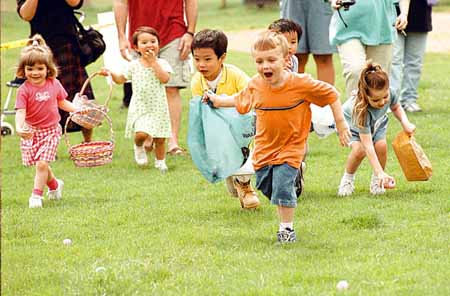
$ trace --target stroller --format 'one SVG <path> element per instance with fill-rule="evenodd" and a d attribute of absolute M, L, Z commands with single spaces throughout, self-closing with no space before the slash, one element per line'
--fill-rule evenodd
<path fill-rule="evenodd" d="M 5 117 L 8 115 L 15 115 L 15 110 L 9 110 L 9 106 L 11 99 L 15 93 L 16 89 L 26 80 L 21 78 L 20 78 L 16 78 L 6 83 L 7 87 L 9 88 L 5 103 L 2 109 L 1 116 L 1 135 L 4 136 L 10 135 L 14 135 L 14 129 L 13 125 L 5 121 Z"/>

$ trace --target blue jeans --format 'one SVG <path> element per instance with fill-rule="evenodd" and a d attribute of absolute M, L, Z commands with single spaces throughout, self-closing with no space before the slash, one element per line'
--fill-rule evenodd
<path fill-rule="evenodd" d="M 297 206 L 297 198 L 294 186 L 295 180 L 298 172 L 298 168 L 291 167 L 290 165 L 285 163 L 278 165 L 267 165 L 255 171 L 256 177 L 256 186 L 264 195 L 270 199 L 272 205 L 294 208 Z"/>
<path fill-rule="evenodd" d="M 390 81 L 390 85 L 395 94 L 399 95 L 400 101 L 402 105 L 413 103 L 417 102 L 418 94 L 417 89 L 419 84 L 425 51 L 426 47 L 427 33 L 422 33 L 408 32 L 406 37 L 398 33 L 398 37 L 394 45 Z"/>

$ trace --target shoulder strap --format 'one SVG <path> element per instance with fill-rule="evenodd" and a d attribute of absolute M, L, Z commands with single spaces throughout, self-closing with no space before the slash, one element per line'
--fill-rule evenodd
<path fill-rule="evenodd" d="M 80 22 L 76 15 L 80 15 L 81 18 L 84 18 L 84 12 L 80 11 L 73 11 L 72 17 L 73 16 L 74 23 L 78 29 L 79 31 L 84 32 L 85 30 L 83 26 Z"/>
<path fill-rule="evenodd" d="M 292 109 L 298 106 L 303 103 L 304 103 L 304 100 L 302 98 L 301 100 L 293 105 L 286 107 L 265 107 L 255 108 L 256 110 L 269 111 L 274 111 L 287 110 Z"/>

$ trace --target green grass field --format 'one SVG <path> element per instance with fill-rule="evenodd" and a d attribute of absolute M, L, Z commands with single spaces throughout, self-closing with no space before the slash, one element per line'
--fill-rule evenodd
<path fill-rule="evenodd" d="M 370 196 L 368 191 L 371 169 L 366 160 L 358 172 L 355 195 L 346 199 L 336 198 L 336 191 L 349 150 L 338 146 L 338 139 L 334 136 L 321 140 L 311 133 L 305 193 L 296 211 L 295 226 L 299 240 L 296 244 L 281 246 L 276 243 L 275 233 L 278 225 L 274 207 L 260 194 L 262 206 L 256 211 L 241 211 L 238 200 L 229 196 L 223 183 L 211 185 L 201 176 L 188 157 L 168 157 L 169 173 L 163 176 L 153 168 L 139 169 L 133 161 L 132 141 L 123 137 L 127 111 L 120 108 L 122 92 L 120 86 L 115 86 L 109 114 L 113 121 L 116 147 L 112 164 L 92 169 L 76 168 L 68 156 L 66 144 L 62 140 L 58 153 L 59 160 L 52 165 L 56 175 L 65 181 L 64 199 L 59 202 L 47 202 L 42 210 L 28 210 L 28 198 L 32 189 L 34 169 L 22 167 L 17 135 L 1 138 L 1 211 L 1 295 L 337 295 L 449 295 L 450 261 L 449 253 L 450 223 L 450 157 L 449 153 L 450 99 L 450 54 L 427 54 L 419 90 L 422 113 L 410 115 L 410 120 L 417 125 L 416 137 L 433 163 L 434 175 L 429 182 L 407 182 L 390 146 L 387 171 L 397 179 L 397 188 L 379 197 Z M 212 18 L 220 3 L 210 0 L 200 10 L 200 27 L 212 26 L 225 29 L 237 29 L 236 12 L 242 10 L 249 14 L 248 28 L 259 28 L 278 16 L 276 9 L 265 8 L 262 13 L 252 8 L 242 9 L 238 0 L 228 1 L 230 6 L 220 17 Z M 12 10 L 2 12 L 2 42 L 26 37 L 29 29 Z M 4 83 L 13 77 L 19 49 L 1 51 L 1 95 L 3 104 L 7 91 Z M 250 57 L 243 53 L 229 52 L 227 62 L 241 66 L 249 75 L 255 72 Z M 189 89 L 182 92 L 184 103 L 181 143 L 186 148 Z M 107 87 L 103 78 L 97 78 L 93 83 L 98 102 L 105 100 Z M 88 10 L 90 23 L 95 23 L 95 13 L 109 8 L 105 1 L 99 1 Z M 399 124 L 392 116 L 387 138 L 390 143 L 400 130 Z M 95 138 L 102 141 L 111 138 L 105 125 L 95 130 Z M 344 87 L 339 60 L 335 57 L 337 86 L 342 91 Z M 350 288 L 344 294 L 336 291 L 336 283 L 343 278 L 349 282 Z M 81 142 L 80 133 L 69 136 L 71 145 Z M 102 67 L 99 61 L 88 68 L 91 73 Z M 65 238 L 72 238 L 73 244 L 67 247 L 62 243 Z M 1 5 L 14 7 L 10 0 Z M 314 73 L 314 68 L 310 64 L 307 71 Z M 14 122 L 11 116 L 6 121 Z"/>

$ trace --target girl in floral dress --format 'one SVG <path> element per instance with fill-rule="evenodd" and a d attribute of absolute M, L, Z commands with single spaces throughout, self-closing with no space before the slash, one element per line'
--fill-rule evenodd
<path fill-rule="evenodd" d="M 134 49 L 140 54 L 139 58 L 131 62 L 123 73 L 114 73 L 107 69 L 101 71 L 101 75 L 110 75 L 115 83 L 122 84 L 131 79 L 133 93 L 130 104 L 129 109 L 125 133 L 125 137 L 130 137 L 134 131 L 134 152 L 136 163 L 140 166 L 146 166 L 148 162 L 146 151 L 144 147 L 144 142 L 153 142 L 155 153 L 155 167 L 164 173 L 168 170 L 165 160 L 166 146 L 165 148 L 166 139 L 171 136 L 171 129 L 168 105 L 164 84 L 168 82 L 172 70 L 168 62 L 162 59 L 158 58 L 159 48 L 159 36 L 157 31 L 150 27 L 141 26 L 135 31 L 132 38 Z"/>

